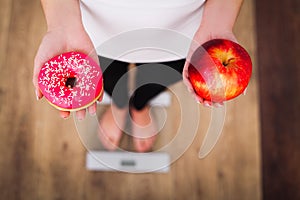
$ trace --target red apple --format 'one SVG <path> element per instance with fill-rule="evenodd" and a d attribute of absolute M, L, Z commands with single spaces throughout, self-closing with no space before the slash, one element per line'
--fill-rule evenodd
<path fill-rule="evenodd" d="M 214 39 L 205 43 L 196 50 L 189 61 L 188 70 L 189 79 L 196 94 L 203 98 L 205 100 L 213 102 L 221 102 L 232 99 L 243 93 L 249 83 L 252 71 L 252 64 L 250 56 L 244 48 L 238 44 L 232 41 L 223 39 Z"/>

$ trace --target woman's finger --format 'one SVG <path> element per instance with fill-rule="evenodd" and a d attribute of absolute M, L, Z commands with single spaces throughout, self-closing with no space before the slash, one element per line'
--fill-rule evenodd
<path fill-rule="evenodd" d="M 80 110 L 76 112 L 76 116 L 78 120 L 83 120 L 85 118 L 86 114 L 86 109 L 82 109 L 84 110 Z"/>
<path fill-rule="evenodd" d="M 65 119 L 66 119 L 70 116 L 70 112 L 66 111 L 61 111 L 59 112 L 61 117 Z"/>
<path fill-rule="evenodd" d="M 91 116 L 93 116 L 97 113 L 96 112 L 97 103 L 96 102 L 94 103 L 90 106 L 88 107 L 88 111 Z"/>

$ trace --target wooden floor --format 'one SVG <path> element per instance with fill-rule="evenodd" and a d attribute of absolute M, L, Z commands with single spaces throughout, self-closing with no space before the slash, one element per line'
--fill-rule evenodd
<path fill-rule="evenodd" d="M 65 120 L 59 118 L 57 112 L 44 101 L 36 101 L 31 81 L 34 57 L 40 41 L 45 31 L 45 23 L 39 2 L 32 0 L 1 0 L 0 5 L 0 131 L 0 199 L 27 199 L 31 200 L 40 199 L 46 200 L 61 199 L 160 199 L 239 199 L 259 200 L 262 196 L 260 142 L 260 129 L 256 56 L 254 8 L 253 0 L 245 1 L 235 28 L 236 35 L 241 44 L 249 51 L 254 62 L 254 71 L 247 95 L 230 102 L 226 105 L 226 119 L 222 135 L 217 145 L 209 156 L 202 160 L 198 159 L 199 149 L 210 120 L 210 110 L 200 106 L 201 116 L 200 124 L 197 136 L 190 147 L 171 167 L 171 171 L 167 174 L 134 174 L 103 172 L 90 172 L 85 169 L 85 156 L 86 150 L 80 140 L 72 118 Z M 173 103 L 168 109 L 168 118 L 163 134 L 175 134 L 176 126 L 180 121 L 180 108 L 175 97 Z M 187 109 L 191 109 L 195 104 L 192 99 L 185 95 L 185 89 L 180 83 L 172 87 L 179 95 Z M 187 120 L 193 121 L 193 118 Z"/>
<path fill-rule="evenodd" d="M 263 199 L 300 199 L 300 158 L 300 98 L 300 67 L 299 63 L 300 49 L 300 0 L 288 0 L 284 1 L 275 0 L 271 2 L 267 0 L 256 0 L 257 32 L 257 42 L 260 84 L 261 120 L 262 151 Z"/>

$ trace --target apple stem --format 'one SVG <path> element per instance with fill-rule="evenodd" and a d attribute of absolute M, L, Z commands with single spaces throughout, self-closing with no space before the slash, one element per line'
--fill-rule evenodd
<path fill-rule="evenodd" d="M 223 63 L 221 63 L 225 66 L 228 66 L 230 63 L 231 62 L 235 59 L 234 58 L 230 58 L 227 60 L 223 61 Z"/>

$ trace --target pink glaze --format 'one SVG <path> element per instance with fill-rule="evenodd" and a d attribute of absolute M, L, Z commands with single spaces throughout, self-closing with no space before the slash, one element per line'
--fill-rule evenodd
<path fill-rule="evenodd" d="M 54 57 L 45 63 L 40 70 L 38 80 L 39 88 L 47 100 L 55 107 L 60 110 L 71 111 L 82 109 L 87 107 L 97 100 L 101 96 L 103 88 L 102 75 L 101 67 L 90 57 L 80 52 L 68 52 Z"/>

